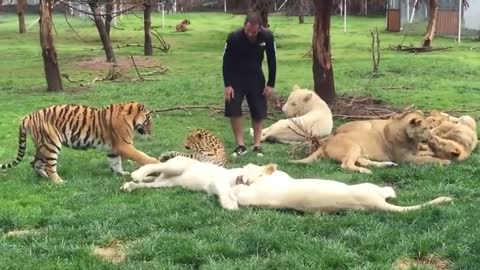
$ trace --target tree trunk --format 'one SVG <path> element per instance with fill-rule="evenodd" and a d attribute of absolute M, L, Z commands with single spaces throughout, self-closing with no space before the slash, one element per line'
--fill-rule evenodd
<path fill-rule="evenodd" d="M 304 24 L 304 12 L 305 0 L 298 0 L 298 14 L 299 24 Z"/>
<path fill-rule="evenodd" d="M 250 0 L 250 9 L 254 11 L 259 13 L 262 19 L 262 26 L 264 27 L 268 27 L 268 14 L 271 0 Z"/>
<path fill-rule="evenodd" d="M 106 0 L 105 5 L 105 9 L 106 13 L 105 18 L 105 28 L 108 36 L 110 37 L 110 33 L 111 25 L 113 17 L 112 15 L 113 7 L 113 0 Z"/>
<path fill-rule="evenodd" d="M 260 14 L 262 18 L 263 27 L 267 28 L 269 27 L 268 18 L 268 8 L 263 8 L 260 10 Z"/>
<path fill-rule="evenodd" d="M 115 57 L 110 38 L 106 30 L 105 24 L 102 19 L 101 15 L 98 9 L 98 0 L 89 0 L 88 3 L 93 14 L 94 20 L 101 39 L 102 43 L 106 56 L 106 61 L 109 62 L 115 62 Z"/>
<path fill-rule="evenodd" d="M 25 12 L 26 4 L 26 0 L 17 0 L 17 2 L 16 9 L 19 21 L 19 33 L 26 33 L 25 18 Z"/>
<path fill-rule="evenodd" d="M 44 70 L 46 78 L 48 91 L 62 91 L 63 87 L 58 64 L 56 50 L 53 43 L 51 8 L 52 4 L 51 0 L 40 0 L 39 5 L 39 13 L 40 17 L 39 21 L 40 29 L 40 43 L 42 51 L 43 60 L 44 64 Z"/>
<path fill-rule="evenodd" d="M 333 71 L 330 48 L 330 19 L 333 1 L 334 0 L 323 0 L 319 1 L 314 1 L 314 7 L 315 17 L 313 39 L 313 66 L 312 66 L 314 81 L 314 90 L 326 103 L 330 104 L 335 98 L 335 91 Z"/>
<path fill-rule="evenodd" d="M 429 21 L 428 23 L 426 35 L 425 34 L 424 40 L 423 47 L 430 47 L 435 34 L 436 28 L 436 23 L 438 11 L 438 0 L 429 0 Z"/>
<path fill-rule="evenodd" d="M 145 56 L 149 56 L 153 55 L 152 41 L 151 34 L 151 0 L 145 0 L 143 4 L 144 6 L 144 54 Z"/>
<path fill-rule="evenodd" d="M 304 15 L 300 15 L 298 16 L 299 22 L 299 24 L 304 24 Z"/>

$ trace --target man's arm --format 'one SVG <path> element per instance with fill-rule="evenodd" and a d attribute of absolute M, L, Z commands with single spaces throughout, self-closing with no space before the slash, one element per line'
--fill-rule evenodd
<path fill-rule="evenodd" d="M 225 87 L 233 85 L 232 84 L 232 80 L 233 72 L 232 68 L 234 64 L 234 49 L 232 45 L 233 36 L 234 35 L 230 34 L 227 39 L 225 45 L 224 53 L 223 58 L 223 68 L 222 66 L 223 72 L 224 85 Z"/>
<path fill-rule="evenodd" d="M 276 75 L 276 47 L 274 39 L 273 34 L 270 34 L 269 37 L 266 42 L 266 50 L 268 67 L 269 71 L 267 85 L 273 88 L 275 87 Z"/>

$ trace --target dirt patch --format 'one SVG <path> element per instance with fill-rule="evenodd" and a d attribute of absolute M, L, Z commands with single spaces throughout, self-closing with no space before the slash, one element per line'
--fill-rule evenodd
<path fill-rule="evenodd" d="M 101 81 L 121 81 L 144 80 L 155 79 L 150 76 L 164 74 L 168 69 L 167 67 L 159 63 L 159 61 L 151 57 L 143 56 L 134 56 L 133 62 L 130 56 L 118 56 L 115 63 L 110 63 L 106 62 L 104 57 L 97 57 L 80 59 L 74 62 L 70 62 L 68 69 L 74 71 L 72 76 L 68 73 L 62 73 L 62 77 L 72 84 L 77 84 L 81 87 L 85 87 Z M 88 78 L 85 80 L 85 74 L 88 74 Z M 72 91 L 72 93 L 81 92 L 79 91 Z"/>
<path fill-rule="evenodd" d="M 105 61 L 105 57 L 97 57 L 93 58 L 88 58 L 76 61 L 76 66 L 81 69 L 86 70 L 93 72 L 98 71 L 105 71 L 110 69 L 113 63 L 109 63 Z M 151 57 L 139 56 L 135 56 L 134 59 L 137 67 L 148 68 L 152 68 L 160 66 L 160 63 L 155 59 Z M 118 56 L 116 58 L 116 65 L 118 69 L 122 69 L 135 68 L 130 57 Z"/>
<path fill-rule="evenodd" d="M 107 262 L 113 263 L 116 264 L 120 263 L 126 260 L 126 253 L 122 244 L 116 241 L 113 241 L 107 245 L 103 247 L 95 247 L 93 251 L 93 255 Z"/>
<path fill-rule="evenodd" d="M 6 235 L 8 237 L 13 237 L 22 236 L 28 234 L 29 234 L 33 231 L 27 230 L 11 230 L 13 231 L 9 231 Z"/>
<path fill-rule="evenodd" d="M 394 270 L 407 270 L 411 268 L 412 267 L 420 267 L 428 269 L 437 270 L 448 270 L 449 268 L 449 261 L 444 259 L 432 256 L 427 256 L 429 257 L 418 258 L 420 259 L 415 259 L 405 258 L 397 260 L 392 266 Z"/>
<path fill-rule="evenodd" d="M 347 119 L 387 119 L 395 113 L 404 110 L 402 109 L 394 108 L 383 101 L 374 97 L 368 96 L 358 96 L 340 95 L 335 98 L 333 103 L 329 105 L 334 118 Z M 281 107 L 285 104 L 287 97 L 273 95 L 268 101 L 269 109 L 275 112 L 281 112 Z"/>
<path fill-rule="evenodd" d="M 352 96 L 344 95 L 336 97 L 335 101 L 329 106 L 335 118 L 336 117 L 345 119 L 349 118 L 352 119 L 371 119 L 388 118 L 396 112 L 401 111 L 401 110 L 392 107 L 387 104 L 383 101 L 379 99 L 369 96 L 360 96 L 356 97 Z"/>

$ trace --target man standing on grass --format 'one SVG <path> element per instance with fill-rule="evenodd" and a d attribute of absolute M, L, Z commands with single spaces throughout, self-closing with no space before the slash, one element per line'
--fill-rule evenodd
<path fill-rule="evenodd" d="M 260 16 L 255 13 L 249 13 L 246 18 L 242 28 L 230 33 L 226 41 L 223 59 L 223 74 L 225 90 L 225 116 L 230 118 L 231 126 L 235 137 L 236 147 L 232 155 L 237 156 L 245 154 L 247 150 L 244 143 L 243 132 L 242 103 L 244 98 L 246 98 L 252 120 L 252 125 L 254 132 L 254 144 L 253 151 L 258 156 L 263 156 L 260 139 L 263 126 L 263 122 L 267 114 L 267 98 L 273 93 L 276 76 L 276 50 L 273 35 L 268 29 L 262 27 L 262 21 Z M 266 51 L 269 72 L 266 84 L 262 68 L 262 63 Z"/>

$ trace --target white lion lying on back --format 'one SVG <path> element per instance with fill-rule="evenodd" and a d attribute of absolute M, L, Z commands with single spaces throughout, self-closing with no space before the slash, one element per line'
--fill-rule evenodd
<path fill-rule="evenodd" d="M 229 169 L 207 162 L 202 162 L 198 160 L 182 156 L 177 156 L 162 163 L 150 164 L 142 166 L 131 174 L 133 181 L 125 183 L 121 188 L 121 190 L 129 192 L 139 188 L 157 188 L 180 187 L 194 191 L 203 191 L 209 194 L 218 196 L 222 208 L 230 210 L 237 210 L 238 206 L 236 198 L 233 194 L 232 188 L 242 176 L 253 179 L 260 177 L 264 173 L 271 173 L 268 166 L 261 166 L 250 164 L 244 167 Z M 154 177 L 148 176 L 154 173 L 160 173 L 160 176 Z"/>
<path fill-rule="evenodd" d="M 345 209 L 391 212 L 402 212 L 416 210 L 427 205 L 437 204 L 452 201 L 451 197 L 439 197 L 427 203 L 407 207 L 394 205 L 386 202 L 386 198 L 396 198 L 395 191 L 390 187 L 383 187 L 370 183 L 364 183 L 351 185 L 331 180 L 315 179 L 294 179 L 285 172 L 276 170 L 276 164 L 271 164 L 263 167 L 265 171 L 260 177 L 244 179 L 238 182 L 248 184 L 239 184 L 233 187 L 233 191 L 239 205 L 244 206 L 252 206 L 275 209 L 293 209 L 298 211 L 313 212 L 332 212 Z M 247 169 L 250 165 L 245 166 Z"/>
<path fill-rule="evenodd" d="M 268 127 L 262 130 L 261 141 L 277 142 L 282 143 L 294 143 L 303 142 L 307 139 L 302 135 L 306 132 L 310 135 L 317 137 L 324 137 L 331 133 L 333 126 L 333 120 L 331 111 L 327 104 L 313 91 L 306 89 L 302 89 L 295 84 L 292 91 L 282 109 L 288 118 L 280 120 Z M 253 129 L 250 129 L 250 133 L 253 137 Z M 303 128 L 301 129 L 296 125 L 299 125 Z"/>

